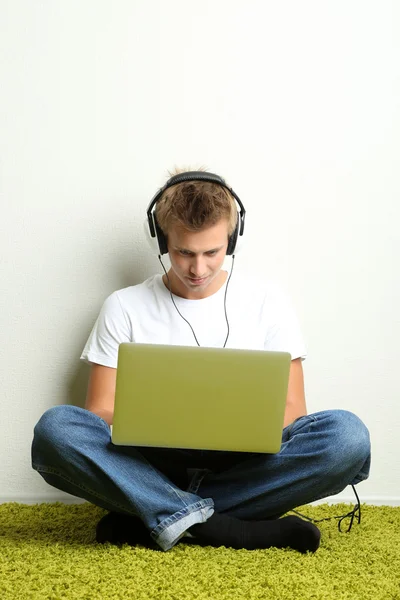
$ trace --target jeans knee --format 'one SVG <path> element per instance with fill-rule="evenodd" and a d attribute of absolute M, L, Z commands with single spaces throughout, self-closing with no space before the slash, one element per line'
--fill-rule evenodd
<path fill-rule="evenodd" d="M 358 416 L 351 412 L 346 410 L 334 410 L 330 411 L 330 428 L 329 445 L 330 463 L 336 466 L 337 469 L 350 469 L 354 466 L 362 467 L 369 457 L 371 451 L 369 431 L 363 422 Z"/>
<path fill-rule="evenodd" d="M 76 410 L 84 410 L 71 405 L 60 405 L 49 408 L 41 417 L 34 428 L 34 435 L 32 445 L 32 463 L 40 463 L 43 454 L 48 454 L 49 450 L 53 451 L 57 449 L 61 452 L 63 447 L 70 437 L 71 431 L 70 427 L 73 414 Z"/>

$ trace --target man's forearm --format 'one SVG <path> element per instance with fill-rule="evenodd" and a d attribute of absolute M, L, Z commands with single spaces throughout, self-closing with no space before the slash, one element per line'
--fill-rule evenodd
<path fill-rule="evenodd" d="M 300 405 L 293 405 L 289 403 L 286 406 L 284 419 L 284 423 L 283 427 L 286 427 L 299 417 L 307 414 L 306 406 Z"/>

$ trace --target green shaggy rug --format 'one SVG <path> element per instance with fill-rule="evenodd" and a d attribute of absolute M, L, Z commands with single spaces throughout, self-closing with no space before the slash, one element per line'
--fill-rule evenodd
<path fill-rule="evenodd" d="M 9 503 L 0 505 L 0 596 L 1 600 L 16 599 L 65 599 L 206 600 L 245 600 L 262 599 L 295 600 L 370 600 L 400 600 L 400 507 L 382 507 L 362 505 L 362 519 L 359 525 L 355 522 L 350 533 L 339 533 L 336 520 L 319 523 L 322 533 L 321 547 L 316 553 L 303 555 L 289 549 L 239 550 L 179 544 L 166 553 L 140 547 L 103 545 L 95 543 L 95 528 L 98 520 L 107 512 L 91 504 L 66 505 L 59 503 L 31 505 Z M 344 514 L 351 509 L 348 504 L 299 507 L 300 512 L 310 517 L 317 518 Z"/>

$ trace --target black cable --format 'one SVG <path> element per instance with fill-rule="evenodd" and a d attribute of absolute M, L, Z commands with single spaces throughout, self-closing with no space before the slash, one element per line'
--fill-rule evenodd
<path fill-rule="evenodd" d="M 235 255 L 233 253 L 232 258 L 232 265 L 230 274 L 227 283 L 225 290 L 224 299 L 224 306 L 225 316 L 227 324 L 227 335 L 223 348 L 225 348 L 229 336 L 230 330 L 229 323 L 227 315 L 226 304 L 227 291 L 230 279 L 233 271 Z"/>
<path fill-rule="evenodd" d="M 352 485 L 353 490 L 357 499 L 357 503 L 354 507 L 352 511 L 344 515 L 337 516 L 324 518 L 320 519 L 313 519 L 304 515 L 293 509 L 289 511 L 294 513 L 308 521 L 316 523 L 333 519 L 339 519 L 338 526 L 339 531 L 342 532 L 342 528 L 341 530 L 343 520 L 347 518 L 347 517 L 351 517 L 349 525 L 346 532 L 350 532 L 355 518 L 357 514 L 358 525 L 361 521 L 361 506 L 359 498 L 354 485 Z"/>
<path fill-rule="evenodd" d="M 161 259 L 161 255 L 157 255 L 162 266 L 168 281 L 168 287 L 171 297 L 171 299 L 178 313 L 181 317 L 190 327 L 195 339 L 198 346 L 200 347 L 198 340 L 194 331 L 191 325 L 187 319 L 182 315 L 177 307 L 172 294 L 171 289 L 170 281 L 168 275 L 164 266 Z M 225 347 L 229 336 L 230 330 L 229 324 L 226 307 L 226 303 L 227 291 L 230 279 L 232 275 L 234 264 L 235 255 L 232 255 L 232 265 L 230 274 L 227 283 L 224 296 L 224 308 L 225 316 L 227 324 L 227 334 L 223 347 L 224 349 Z"/>

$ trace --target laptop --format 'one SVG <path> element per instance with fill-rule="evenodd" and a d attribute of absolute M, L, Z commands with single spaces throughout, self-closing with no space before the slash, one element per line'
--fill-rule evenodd
<path fill-rule="evenodd" d="M 266 453 L 280 452 L 291 357 L 287 352 L 132 343 L 120 343 L 118 357 L 114 414 L 111 441 L 116 445 Z"/>

